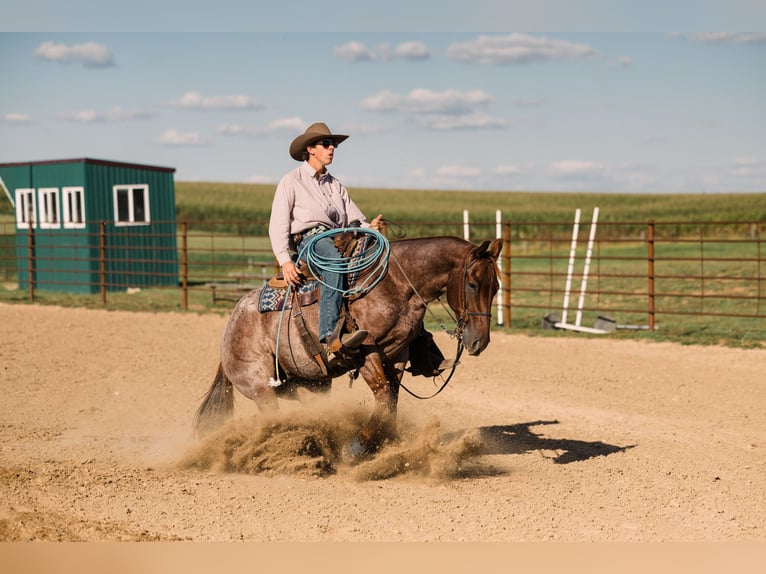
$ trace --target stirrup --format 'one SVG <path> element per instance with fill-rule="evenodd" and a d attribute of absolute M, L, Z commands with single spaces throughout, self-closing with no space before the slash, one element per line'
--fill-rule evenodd
<path fill-rule="evenodd" d="M 334 333 L 326 344 L 327 351 L 331 353 L 336 353 L 343 350 L 350 350 L 357 349 L 364 341 L 368 335 L 368 331 L 364 330 L 357 330 L 352 333 L 337 335 Z"/>
<path fill-rule="evenodd" d="M 443 359 L 440 363 L 435 369 L 438 375 L 445 371 L 453 368 L 460 364 L 460 362 L 452 359 Z"/>

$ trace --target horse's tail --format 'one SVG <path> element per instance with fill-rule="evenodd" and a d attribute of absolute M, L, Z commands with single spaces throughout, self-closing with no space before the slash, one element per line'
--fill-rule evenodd
<path fill-rule="evenodd" d="M 204 398 L 202 403 L 195 413 L 194 420 L 194 429 L 198 436 L 206 434 L 213 430 L 232 414 L 234 405 L 233 385 L 224 372 L 220 363 L 213 383 Z"/>

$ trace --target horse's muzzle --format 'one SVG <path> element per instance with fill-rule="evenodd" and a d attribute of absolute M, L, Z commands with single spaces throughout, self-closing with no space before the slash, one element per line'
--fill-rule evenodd
<path fill-rule="evenodd" d="M 463 343 L 465 348 L 469 355 L 473 356 L 477 356 L 488 346 L 489 342 L 489 336 L 485 337 L 480 337 L 472 338 L 464 337 Z"/>

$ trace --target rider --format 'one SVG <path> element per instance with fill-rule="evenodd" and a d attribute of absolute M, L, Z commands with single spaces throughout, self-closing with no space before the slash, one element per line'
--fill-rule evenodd
<path fill-rule="evenodd" d="M 269 232 L 272 248 L 287 283 L 294 288 L 299 287 L 304 279 L 291 255 L 293 248 L 299 253 L 314 235 L 330 229 L 348 227 L 350 222 L 359 221 L 361 226 L 380 231 L 382 214 L 368 222 L 362 212 L 349 196 L 344 186 L 327 170 L 340 143 L 347 139 L 349 135 L 333 134 L 325 123 L 314 123 L 291 142 L 289 149 L 290 157 L 302 163 L 282 177 L 275 191 L 270 219 Z M 344 274 L 326 270 L 322 274 L 323 283 L 330 287 L 320 289 L 319 316 L 319 337 L 329 355 L 344 348 L 351 349 L 358 348 L 369 334 L 364 330 L 357 330 L 349 334 L 341 335 L 340 315 Z M 315 240 L 313 246 L 317 254 L 324 258 L 341 258 L 331 236 Z"/>

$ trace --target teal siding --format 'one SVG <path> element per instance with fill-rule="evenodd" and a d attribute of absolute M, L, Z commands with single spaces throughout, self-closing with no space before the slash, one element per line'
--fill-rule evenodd
<path fill-rule="evenodd" d="M 39 188 L 58 188 L 59 221 L 63 219 L 63 187 L 82 187 L 84 194 L 84 212 L 86 227 L 71 229 L 62 227 L 51 229 L 36 228 L 34 232 L 35 266 L 35 286 L 40 289 L 94 294 L 100 290 L 100 222 L 105 222 L 106 282 L 109 290 L 124 290 L 129 287 L 174 286 L 178 284 L 178 270 L 173 169 L 84 159 L 33 163 L 0 165 L 0 173 L 12 196 L 17 188 L 34 188 L 37 205 L 37 222 L 40 214 Z M 124 185 L 149 185 L 149 224 L 115 225 L 113 186 Z M 19 288 L 29 287 L 29 229 L 16 229 Z"/>

